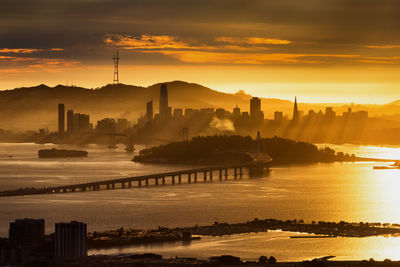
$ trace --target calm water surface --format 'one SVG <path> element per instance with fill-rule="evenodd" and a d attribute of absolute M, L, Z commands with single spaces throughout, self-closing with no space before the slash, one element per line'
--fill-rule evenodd
<path fill-rule="evenodd" d="M 337 221 L 400 222 L 400 170 L 372 170 L 373 166 L 387 163 L 364 162 L 360 163 L 340 163 L 297 165 L 282 167 L 274 167 L 270 176 L 257 179 L 185 185 L 141 188 L 66 194 L 44 195 L 6 198 L 0 199 L 0 236 L 7 236 L 9 222 L 17 218 L 46 218 L 46 232 L 54 232 L 54 222 L 77 220 L 86 222 L 90 231 L 112 229 L 121 227 L 142 228 L 182 226 L 209 224 L 215 221 L 233 223 L 258 218 L 295 219 Z M 133 155 L 125 153 L 122 147 L 112 151 L 101 146 L 91 145 L 81 148 L 89 151 L 89 157 L 82 159 L 37 159 L 37 149 L 57 147 L 49 144 L 0 144 L 0 190 L 14 189 L 22 187 L 38 187 L 122 177 L 187 168 L 192 166 L 138 164 L 130 161 Z M 288 233 L 271 233 L 242 235 L 219 238 L 205 238 L 189 245 L 173 244 L 151 247 L 135 247 L 125 248 L 124 252 L 151 251 L 169 255 L 204 257 L 227 253 L 253 259 L 263 254 L 278 255 L 278 260 L 289 260 L 331 255 L 336 255 L 345 259 L 396 258 L 400 249 L 400 239 L 395 237 L 347 238 L 299 240 L 287 238 Z M 338 151 L 354 153 L 359 156 L 376 157 L 396 159 L 400 158 L 400 148 L 344 145 L 331 147 Z M 211 253 L 209 246 L 215 248 Z"/>

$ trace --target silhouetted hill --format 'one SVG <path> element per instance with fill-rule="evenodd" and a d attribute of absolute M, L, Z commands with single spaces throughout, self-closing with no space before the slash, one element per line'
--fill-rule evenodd
<path fill-rule="evenodd" d="M 54 87 L 50 87 L 43 84 L 36 86 L 0 91 L 0 128 L 16 130 L 36 130 L 40 128 L 47 128 L 54 131 L 57 127 L 57 103 L 64 103 L 67 109 L 72 109 L 76 112 L 90 114 L 92 123 L 96 124 L 97 120 L 106 117 L 123 117 L 133 121 L 145 113 L 146 102 L 153 100 L 154 112 L 158 112 L 159 94 L 160 83 L 145 87 L 121 84 L 115 85 L 110 84 L 100 88 L 90 89 L 81 87 L 58 85 Z M 235 94 L 222 93 L 198 84 L 179 81 L 168 82 L 169 105 L 173 108 L 198 108 L 211 107 L 216 108 L 221 107 L 231 111 L 237 105 L 244 111 L 249 111 L 249 100 L 252 96 L 240 91 Z M 268 98 L 262 99 L 262 105 L 266 118 L 272 118 L 274 111 L 279 110 L 291 116 L 293 105 L 292 101 Z M 387 111 L 393 114 L 400 113 L 400 100 L 387 105 L 355 105 L 353 110 L 369 109 L 370 114 L 381 114 Z M 317 112 L 325 109 L 326 106 L 333 106 L 339 115 L 350 105 L 338 104 L 308 104 L 299 102 L 299 109 L 306 113 L 309 109 L 313 109 Z"/>
<path fill-rule="evenodd" d="M 91 114 L 91 121 L 95 124 L 97 120 L 106 117 L 124 117 L 135 121 L 138 116 L 144 114 L 146 102 L 153 100 L 154 111 L 158 112 L 159 93 L 160 83 L 147 87 L 142 87 L 122 84 L 114 85 L 110 84 L 97 89 L 89 89 L 80 87 L 59 85 L 51 87 L 42 84 L 37 86 L 25 88 L 18 88 L 11 90 L 0 91 L 0 128 L 13 129 L 29 129 L 48 128 L 55 131 L 57 124 L 57 103 L 64 103 L 67 109 L 72 109 L 76 112 Z M 169 105 L 175 108 L 187 108 L 222 107 L 231 110 L 236 104 L 244 110 L 248 110 L 251 96 L 243 93 L 233 94 L 222 93 L 197 84 L 178 81 L 168 82 Z M 291 105 L 291 101 L 273 100 L 282 104 Z M 268 106 L 268 101 L 263 104 Z"/>

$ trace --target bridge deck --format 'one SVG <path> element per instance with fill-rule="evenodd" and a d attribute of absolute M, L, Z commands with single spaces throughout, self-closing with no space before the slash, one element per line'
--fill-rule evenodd
<path fill-rule="evenodd" d="M 192 181 L 197 182 L 199 177 L 196 174 L 203 173 L 202 179 L 205 181 L 213 181 L 213 171 L 219 171 L 219 181 L 223 178 L 228 179 L 228 169 L 234 169 L 233 178 L 235 179 L 240 178 L 244 175 L 243 168 L 249 168 L 249 174 L 251 177 L 251 170 L 258 169 L 258 170 L 266 168 L 269 171 L 270 162 L 251 162 L 249 163 L 232 165 L 216 166 L 167 172 L 132 177 L 128 177 L 92 182 L 67 185 L 58 186 L 54 187 L 22 189 L 16 190 L 4 191 L 0 192 L 0 197 L 18 196 L 27 195 L 42 194 L 61 193 L 83 191 L 90 190 L 115 189 L 115 184 L 120 184 L 121 188 L 125 188 L 125 184 L 127 183 L 128 187 L 132 187 L 132 182 L 137 182 L 139 187 L 142 186 L 143 181 L 147 187 L 149 184 L 149 180 L 154 180 L 155 185 L 158 185 L 160 178 L 164 186 L 166 177 L 171 177 L 171 183 L 175 184 L 176 177 L 178 178 L 177 183 L 182 184 L 182 176 L 186 176 L 187 183 L 191 183 Z M 192 178 L 192 173 L 195 176 Z M 102 186 L 106 188 L 101 188 Z"/>

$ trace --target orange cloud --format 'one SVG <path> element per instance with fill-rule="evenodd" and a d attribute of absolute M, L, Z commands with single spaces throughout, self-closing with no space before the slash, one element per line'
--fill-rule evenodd
<path fill-rule="evenodd" d="M 191 45 L 185 42 L 181 41 L 175 37 L 167 36 L 142 35 L 137 38 L 127 35 L 111 35 L 105 38 L 105 43 L 125 49 L 138 49 L 136 50 L 145 49 L 149 50 L 154 49 L 200 49 L 211 48 L 204 46 L 199 46 Z"/>
<path fill-rule="evenodd" d="M 376 58 L 352 54 L 312 54 L 284 52 L 274 53 L 274 45 L 287 45 L 292 43 L 288 40 L 272 38 L 252 37 L 218 37 L 212 45 L 202 44 L 193 40 L 186 41 L 172 36 L 166 36 L 142 35 L 139 37 L 135 37 L 128 35 L 110 35 L 105 38 L 104 43 L 133 51 L 144 53 L 159 53 L 173 58 L 185 63 L 204 64 L 233 64 L 256 65 L 277 63 L 282 64 L 305 64 L 309 65 L 313 64 L 346 63 L 373 64 L 391 64 L 399 63 L 395 57 L 381 58 Z M 397 46 L 389 46 L 393 48 Z"/>
<path fill-rule="evenodd" d="M 34 49 L 22 48 L 16 49 L 2 48 L 4 49 L 0 49 L 0 53 L 21 53 L 23 54 L 37 52 L 42 51 L 42 49 Z"/>
<path fill-rule="evenodd" d="M 318 63 L 324 63 L 324 61 L 319 60 L 311 60 L 305 59 L 310 57 L 317 58 L 327 58 L 331 57 L 338 58 L 350 58 L 361 57 L 357 55 L 323 54 L 303 54 L 281 53 L 272 53 L 268 54 L 264 53 L 230 53 L 214 52 L 192 51 L 160 51 L 162 54 L 169 55 L 183 62 L 190 63 L 201 63 L 224 64 L 255 64 L 284 63 L 288 64 L 299 63 L 313 64 Z"/>
<path fill-rule="evenodd" d="M 141 35 L 140 37 L 133 37 L 129 35 L 108 35 L 104 41 L 105 43 L 111 45 L 124 49 L 141 51 L 142 50 L 173 50 L 196 51 L 246 51 L 248 52 L 262 50 L 268 50 L 269 48 L 259 45 L 272 44 L 287 44 L 291 42 L 286 40 L 262 38 L 236 38 L 224 37 L 216 38 L 217 42 L 230 44 L 205 45 L 191 41 L 184 41 L 172 36 Z M 247 45 L 255 45 L 251 47 Z"/>
<path fill-rule="evenodd" d="M 389 49 L 400 48 L 400 45 L 368 45 L 364 47 L 375 49 Z"/>
<path fill-rule="evenodd" d="M 261 45 L 282 45 L 282 44 L 286 45 L 291 43 L 291 41 L 287 40 L 278 39 L 272 38 L 251 37 L 249 37 L 239 38 L 235 37 L 220 37 L 215 39 L 217 40 L 215 41 L 219 42 L 236 44 L 240 44 Z"/>

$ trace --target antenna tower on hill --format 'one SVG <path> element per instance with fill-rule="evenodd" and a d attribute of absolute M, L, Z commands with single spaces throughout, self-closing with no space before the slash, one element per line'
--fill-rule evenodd
<path fill-rule="evenodd" d="M 114 64 L 114 71 L 113 84 L 119 84 L 119 76 L 118 71 L 119 55 L 119 50 L 117 49 L 115 50 L 114 51 L 114 58 L 113 56 Z"/>

